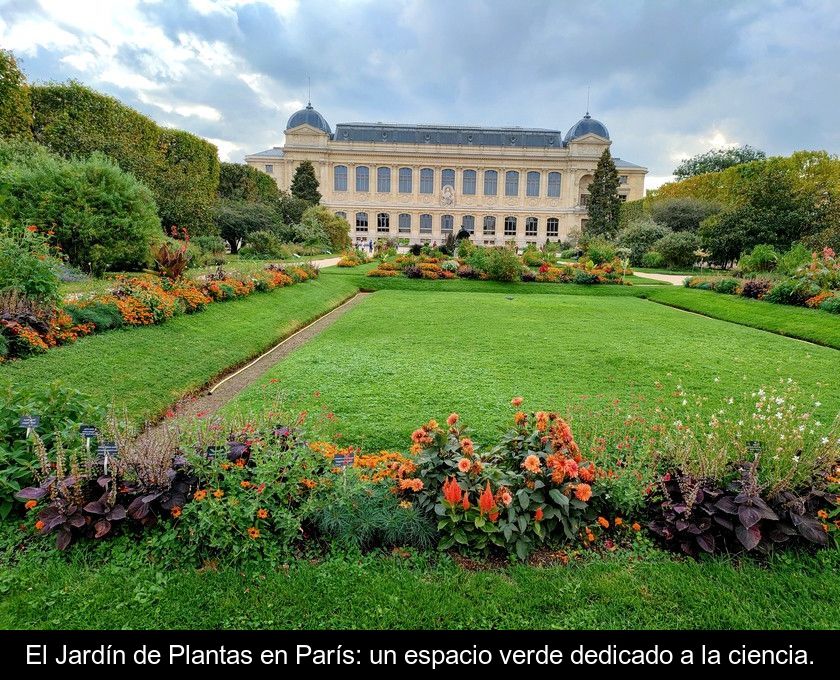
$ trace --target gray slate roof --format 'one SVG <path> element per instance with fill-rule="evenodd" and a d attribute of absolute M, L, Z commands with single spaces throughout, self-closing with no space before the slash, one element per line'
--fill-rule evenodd
<path fill-rule="evenodd" d="M 281 148 L 277 147 L 273 147 L 273 148 L 252 154 L 248 154 L 249 157 L 255 157 L 278 158 L 282 158 L 284 154 Z"/>
<path fill-rule="evenodd" d="M 415 125 L 376 123 L 339 123 L 332 138 L 336 141 L 351 141 L 443 145 L 557 148 L 562 146 L 562 134 L 560 130 L 514 127 L 483 127 L 432 125 Z"/>

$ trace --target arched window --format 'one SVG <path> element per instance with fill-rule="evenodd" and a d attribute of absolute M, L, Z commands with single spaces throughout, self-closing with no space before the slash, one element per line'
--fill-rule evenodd
<path fill-rule="evenodd" d="M 530 197 L 538 197 L 540 193 L 540 173 L 536 171 L 530 171 L 527 173 L 526 186 L 526 195 Z"/>
<path fill-rule="evenodd" d="M 377 216 L 377 233 L 388 233 L 390 229 L 390 219 L 388 213 L 379 213 Z"/>
<path fill-rule="evenodd" d="M 472 235 L 475 231 L 475 217 L 472 215 L 464 215 L 462 219 L 462 225 L 467 232 Z"/>
<path fill-rule="evenodd" d="M 347 191 L 347 185 L 348 175 L 347 166 L 343 165 L 339 165 L 334 167 L 334 191 Z"/>
<path fill-rule="evenodd" d="M 464 170 L 462 178 L 462 193 L 465 195 L 475 195 L 476 191 L 476 170 Z"/>
<path fill-rule="evenodd" d="M 356 215 L 356 232 L 368 232 L 368 214 L 365 212 L 357 212 Z"/>
<path fill-rule="evenodd" d="M 434 179 L 434 170 L 431 168 L 422 168 L 420 172 L 420 193 L 425 194 L 429 194 L 433 193 Z"/>
<path fill-rule="evenodd" d="M 399 215 L 398 229 L 400 233 L 410 233 L 411 229 L 411 215 L 407 213 L 403 213 Z"/>
<path fill-rule="evenodd" d="M 505 196 L 517 196 L 519 189 L 519 171 L 507 171 L 505 178 Z"/>
<path fill-rule="evenodd" d="M 431 214 L 420 214 L 420 233 L 432 233 L 432 218 Z"/>
<path fill-rule="evenodd" d="M 377 191 L 380 192 L 386 193 L 390 192 L 391 180 L 391 170 L 387 167 L 379 167 L 377 170 Z"/>
<path fill-rule="evenodd" d="M 559 237 L 559 218 L 553 217 L 547 219 L 546 233 L 547 237 Z"/>
<path fill-rule="evenodd" d="M 399 168 L 399 193 L 412 193 L 412 169 L 407 167 Z"/>
<path fill-rule="evenodd" d="M 484 195 L 491 196 L 495 196 L 497 193 L 498 173 L 494 170 L 484 170 Z"/>
<path fill-rule="evenodd" d="M 505 217 L 504 224 L 504 236 L 516 236 L 517 230 L 517 221 L 516 217 L 510 216 Z"/>
<path fill-rule="evenodd" d="M 347 216 L 347 213 L 343 211 L 339 211 L 335 213 L 336 217 L 338 217 L 346 220 Z"/>
<path fill-rule="evenodd" d="M 561 189 L 561 172 L 550 172 L 548 175 L 548 180 L 547 195 L 550 197 L 559 197 Z"/>
<path fill-rule="evenodd" d="M 452 233 L 454 226 L 454 216 L 447 214 L 441 216 L 441 233 Z"/>
<path fill-rule="evenodd" d="M 490 235 L 495 236 L 496 232 L 496 218 L 493 216 L 485 216 L 483 220 L 483 235 Z"/>
<path fill-rule="evenodd" d="M 455 186 L 455 169 L 444 169 L 441 173 L 441 188 L 448 185 L 454 188 Z"/>
<path fill-rule="evenodd" d="M 369 192 L 369 168 L 366 166 L 357 166 L 355 171 L 356 189 L 357 192 Z"/>
<path fill-rule="evenodd" d="M 525 221 L 525 236 L 537 236 L 538 230 L 538 219 L 535 217 L 528 217 Z"/>

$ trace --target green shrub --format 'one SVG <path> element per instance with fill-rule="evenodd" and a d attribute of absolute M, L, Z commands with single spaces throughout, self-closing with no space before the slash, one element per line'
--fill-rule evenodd
<path fill-rule="evenodd" d="M 4 336 L 0 333 L 0 362 L 6 358 L 9 354 L 10 349 L 8 342 Z"/>
<path fill-rule="evenodd" d="M 665 259 L 661 253 L 657 251 L 649 251 L 642 256 L 642 266 L 646 268 L 662 268 L 665 264 Z"/>
<path fill-rule="evenodd" d="M 508 282 L 519 280 L 522 267 L 519 258 L 514 250 L 507 248 L 492 248 L 487 251 L 487 259 L 485 271 L 491 280 Z"/>
<path fill-rule="evenodd" d="M 290 257 L 289 251 L 275 234 L 269 231 L 256 231 L 248 235 L 247 245 L 241 249 L 240 254 L 243 257 L 251 257 L 261 259 L 284 259 Z"/>
<path fill-rule="evenodd" d="M 733 278 L 722 278 L 715 283 L 714 290 L 719 293 L 733 295 L 737 294 L 741 282 L 737 279 Z"/>
<path fill-rule="evenodd" d="M 196 267 L 222 264 L 226 261 L 227 247 L 225 242 L 220 236 L 210 235 L 204 235 L 191 239 L 187 251 L 189 259 L 189 267 Z"/>
<path fill-rule="evenodd" d="M 832 298 L 825 300 L 820 304 L 819 309 L 826 311 L 831 313 L 840 314 L 840 295 Z"/>
<path fill-rule="evenodd" d="M 700 248 L 700 240 L 695 234 L 688 232 L 674 232 L 658 240 L 653 249 L 661 254 L 667 266 L 671 268 L 680 268 L 691 267 L 697 259 L 695 252 Z"/>
<path fill-rule="evenodd" d="M 539 251 L 535 245 L 529 244 L 522 253 L 522 260 L 524 264 L 530 267 L 537 267 L 543 264 L 546 259 L 543 253 Z"/>
<path fill-rule="evenodd" d="M 641 266 L 644 256 L 658 240 L 671 233 L 670 229 L 651 220 L 639 220 L 629 224 L 619 235 L 618 242 L 630 250 L 630 261 L 633 266 Z"/>
<path fill-rule="evenodd" d="M 574 273 L 573 283 L 581 285 L 590 285 L 598 283 L 598 275 L 593 273 L 588 272 L 583 270 L 576 270 L 575 275 Z"/>
<path fill-rule="evenodd" d="M 564 260 L 572 259 L 578 256 L 581 252 L 576 248 L 569 248 L 560 251 L 559 257 Z"/>
<path fill-rule="evenodd" d="M 71 316 L 74 324 L 94 323 L 97 332 L 120 328 L 123 324 L 123 318 L 119 310 L 115 304 L 110 304 L 97 301 L 92 301 L 81 304 L 68 303 L 64 307 L 65 311 Z"/>
<path fill-rule="evenodd" d="M 350 248 L 352 244 L 349 234 L 350 226 L 347 220 L 336 215 L 332 210 L 320 205 L 316 205 L 307 209 L 302 216 L 301 222 L 306 224 L 312 221 L 318 225 L 326 238 L 326 242 L 333 252 L 339 252 Z"/>
<path fill-rule="evenodd" d="M 777 272 L 790 276 L 794 275 L 801 266 L 807 264 L 811 258 L 811 250 L 800 244 L 796 244 L 786 252 L 778 257 L 776 268 Z"/>
<path fill-rule="evenodd" d="M 746 273 L 765 272 L 775 270 L 780 256 L 772 245 L 764 244 L 757 244 L 750 252 L 743 255 L 740 260 L 738 265 L 741 270 Z"/>
<path fill-rule="evenodd" d="M 277 234 L 282 242 L 301 244 L 306 246 L 323 248 L 328 246 L 329 242 L 329 237 L 319 219 L 318 219 L 311 214 L 303 217 L 299 223 L 281 224 L 277 230 Z"/>
<path fill-rule="evenodd" d="M 24 76 L 20 70 L 13 54 L 6 50 L 0 50 L 0 137 L 16 137 L 26 139 L 31 139 L 32 115 L 30 93 Z"/>
<path fill-rule="evenodd" d="M 268 203 L 276 202 L 281 198 L 281 194 L 275 181 L 271 176 L 247 164 L 223 162 L 220 165 L 220 171 L 218 192 L 219 198 L 229 200 Z"/>
<path fill-rule="evenodd" d="M 150 245 L 163 239 L 154 200 L 149 190 L 131 175 L 123 171 L 112 161 L 98 154 L 83 160 L 64 160 L 58 157 L 41 154 L 19 162 L 12 161 L 0 167 L 0 213 L 15 228 L 22 229 L 29 225 L 37 225 L 41 230 L 54 232 L 54 240 L 71 264 L 99 274 L 108 269 L 125 270 L 142 268 L 150 263 Z"/>
<path fill-rule="evenodd" d="M 765 301 L 782 304 L 799 305 L 805 305 L 805 301 L 821 292 L 818 285 L 808 282 L 789 279 L 774 284 L 763 297 Z"/>
<path fill-rule="evenodd" d="M 614 243 L 602 237 L 594 237 L 588 241 L 585 253 L 585 255 L 597 265 L 614 260 L 617 256 L 616 247 Z"/>
<path fill-rule="evenodd" d="M 266 231 L 277 232 L 281 225 L 281 216 L 276 208 L 266 204 L 242 201 L 220 200 L 214 209 L 214 222 L 220 236 L 229 244 L 231 253 L 236 254 L 251 232 Z"/>
<path fill-rule="evenodd" d="M 60 300 L 58 270 L 60 261 L 50 255 L 46 237 L 39 232 L 25 229 L 14 234 L 5 234 L 0 230 L 0 291 L 7 289 L 16 289 L 31 298 L 42 303 L 54 303 Z"/>

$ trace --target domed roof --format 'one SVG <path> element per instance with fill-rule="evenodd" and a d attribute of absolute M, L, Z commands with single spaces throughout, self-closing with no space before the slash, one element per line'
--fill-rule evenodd
<path fill-rule="evenodd" d="M 297 127 L 301 125 L 306 124 L 321 130 L 328 134 L 332 133 L 329 125 L 323 116 L 313 108 L 310 101 L 305 108 L 296 112 L 289 118 L 286 129 L 288 130 Z"/>
<path fill-rule="evenodd" d="M 587 111 L 584 117 L 569 129 L 564 139 L 564 144 L 581 137 L 587 134 L 594 134 L 604 138 L 609 139 L 609 134 L 605 125 L 601 122 L 592 118 Z"/>

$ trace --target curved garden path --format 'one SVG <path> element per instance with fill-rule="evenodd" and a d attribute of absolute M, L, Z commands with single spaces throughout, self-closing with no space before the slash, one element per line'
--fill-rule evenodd
<path fill-rule="evenodd" d="M 682 286 L 684 281 L 688 277 L 684 275 L 662 274 L 641 272 L 633 270 L 634 275 L 638 277 L 669 283 L 676 286 Z"/>

